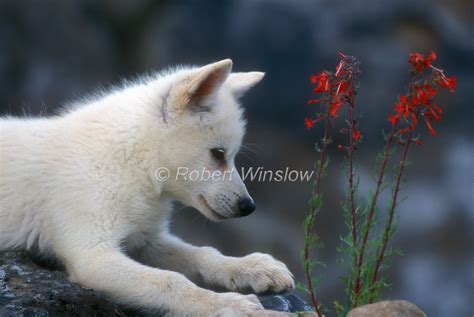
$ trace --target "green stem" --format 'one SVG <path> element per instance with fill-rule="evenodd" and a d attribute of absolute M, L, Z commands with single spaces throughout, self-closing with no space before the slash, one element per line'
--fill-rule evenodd
<path fill-rule="evenodd" d="M 372 303 L 374 299 L 374 293 L 375 283 L 377 282 L 378 274 L 380 270 L 385 254 L 389 239 L 391 235 L 394 217 L 394 212 L 396 208 L 398 196 L 400 189 L 401 182 L 404 171 L 407 164 L 407 156 L 409 147 L 412 141 L 412 137 L 413 131 L 411 130 L 408 135 L 407 140 L 404 147 L 402 158 L 400 162 L 400 166 L 397 177 L 396 185 L 394 189 L 390 206 L 389 211 L 389 217 L 386 224 L 383 234 L 383 240 L 382 245 L 378 253 L 377 259 L 374 271 L 371 282 L 372 293 L 370 303 Z"/>
<path fill-rule="evenodd" d="M 378 198 L 382 187 L 385 171 L 393 141 L 394 135 L 394 129 L 393 125 L 391 131 L 387 139 L 387 142 L 383 153 L 383 157 L 382 162 L 379 173 L 377 179 L 376 189 L 372 198 L 369 210 L 368 215 L 366 226 L 363 238 L 356 271 L 355 294 L 355 307 L 358 306 L 361 288 L 361 274 L 364 257 L 369 235 L 372 225 Z"/>
<path fill-rule="evenodd" d="M 354 178 L 353 167 L 354 143 L 353 133 L 354 129 L 353 111 L 354 107 L 354 96 L 351 97 L 351 102 L 349 106 L 349 112 L 350 128 L 349 135 L 350 133 L 348 157 L 349 161 L 349 182 L 350 200 L 351 210 L 352 232 L 352 236 L 354 245 L 357 245 L 356 218 L 355 193 L 354 187 L 354 183 L 353 178 Z"/>
<path fill-rule="evenodd" d="M 353 135 L 354 131 L 354 121 L 353 117 L 354 103 L 354 97 L 352 94 L 349 106 L 349 148 L 348 153 L 349 169 L 348 173 L 349 183 L 349 198 L 350 202 L 351 222 L 352 241 L 354 250 L 357 251 L 357 239 L 356 216 L 355 191 L 354 184 L 353 160 L 354 154 L 354 139 Z M 354 266 L 357 266 L 358 260 L 358 256 L 357 252 L 354 252 L 354 258 L 353 260 Z M 357 294 L 360 292 L 359 285 L 354 284 L 354 293 Z M 352 288 L 350 285 L 349 287 L 351 290 Z"/>
<path fill-rule="evenodd" d="M 304 251 L 304 271 L 307 282 L 307 287 L 310 299 L 313 306 L 316 312 L 318 317 L 321 317 L 322 315 L 320 311 L 318 301 L 315 294 L 311 276 L 311 269 L 309 265 L 307 265 L 310 257 L 311 241 L 310 237 L 313 229 L 315 213 L 314 206 L 311 204 L 310 216 L 312 220 L 308 224 L 306 228 L 305 236 Z M 323 140 L 323 145 L 321 151 L 321 157 L 319 163 L 313 195 L 313 197 L 320 195 L 320 186 L 324 168 L 327 157 L 327 151 L 329 128 L 329 111 L 325 119 L 325 124 Z"/>

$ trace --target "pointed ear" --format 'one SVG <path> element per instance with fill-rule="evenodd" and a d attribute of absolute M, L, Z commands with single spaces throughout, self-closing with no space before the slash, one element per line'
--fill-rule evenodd
<path fill-rule="evenodd" d="M 255 85 L 263 79 L 265 73 L 261 72 L 239 72 L 237 73 L 231 73 L 228 77 L 226 83 L 230 88 L 235 96 L 238 98 L 245 94 L 247 90 Z"/>
<path fill-rule="evenodd" d="M 198 112 L 209 110 L 207 103 L 218 91 L 221 86 L 226 80 L 230 73 L 232 66 L 232 62 L 229 58 L 221 61 L 207 65 L 192 71 L 184 80 L 176 84 L 173 94 L 175 95 L 175 107 L 183 109 L 187 109 Z"/>

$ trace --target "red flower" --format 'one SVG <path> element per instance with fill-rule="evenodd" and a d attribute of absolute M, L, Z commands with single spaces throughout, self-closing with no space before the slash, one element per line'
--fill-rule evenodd
<path fill-rule="evenodd" d="M 309 79 L 311 84 L 315 84 L 319 82 L 319 75 L 311 75 Z"/>
<path fill-rule="evenodd" d="M 320 98 L 318 99 L 312 99 L 307 102 L 309 104 L 315 104 L 325 100 L 324 98 Z"/>
<path fill-rule="evenodd" d="M 312 84 L 317 84 L 317 87 L 312 90 L 316 93 L 326 92 L 330 91 L 330 80 L 329 75 L 326 71 L 316 75 L 310 76 L 310 80 Z"/>
<path fill-rule="evenodd" d="M 442 74 L 440 75 L 438 79 L 437 77 L 436 83 L 440 86 L 448 89 L 453 93 L 456 87 L 456 79 L 454 76 L 450 77 L 447 77 Z"/>
<path fill-rule="evenodd" d="M 398 117 L 402 116 L 403 114 L 406 119 L 408 117 L 410 110 L 411 106 L 412 107 L 407 97 L 408 96 L 403 95 L 399 97 L 399 102 L 395 104 L 395 105 L 394 109 L 397 116 Z"/>
<path fill-rule="evenodd" d="M 429 132 L 431 135 L 432 136 L 436 136 L 436 132 L 431 125 L 429 121 L 430 120 L 425 119 L 425 122 L 429 131 Z"/>
<path fill-rule="evenodd" d="M 434 105 L 425 108 L 425 112 L 423 112 L 423 116 L 431 121 L 440 121 L 441 119 L 442 109 L 439 107 Z"/>
<path fill-rule="evenodd" d="M 432 62 L 436 60 L 437 56 L 435 52 L 433 51 L 431 51 L 426 57 L 424 60 L 425 67 L 428 68 L 431 66 Z"/>
<path fill-rule="evenodd" d="M 388 121 L 390 122 L 392 126 L 396 126 L 398 122 L 400 116 L 398 115 L 389 115 L 388 117 Z"/>
<path fill-rule="evenodd" d="M 306 117 L 304 122 L 306 127 L 308 130 L 314 127 L 315 121 L 311 119 Z"/>
<path fill-rule="evenodd" d="M 409 56 L 408 62 L 412 65 L 413 70 L 418 73 L 420 73 L 423 71 L 424 65 L 424 59 L 422 54 L 418 53 L 411 53 Z"/>
<path fill-rule="evenodd" d="M 349 92 L 348 88 L 350 87 L 350 83 L 349 81 L 341 80 L 337 85 L 336 95 L 349 93 Z"/>
<path fill-rule="evenodd" d="M 415 104 L 424 105 L 428 105 L 432 99 L 436 96 L 437 92 L 437 90 L 429 84 L 423 84 L 421 85 L 415 85 L 414 88 L 416 91 L 416 95 L 413 96 L 413 101 Z"/>
<path fill-rule="evenodd" d="M 347 55 L 342 52 L 338 52 L 338 55 L 342 58 L 344 59 L 348 57 Z"/>
<path fill-rule="evenodd" d="M 360 131 L 355 128 L 354 127 L 352 135 L 355 142 L 357 142 L 361 139 L 362 135 Z"/>
<path fill-rule="evenodd" d="M 333 117 L 337 117 L 339 112 L 344 104 L 344 100 L 340 99 L 337 99 L 335 100 L 329 104 L 329 115 Z"/>
<path fill-rule="evenodd" d="M 425 58 L 423 54 L 417 53 L 411 53 L 409 56 L 408 62 L 412 65 L 412 69 L 417 73 L 421 73 L 425 69 L 430 68 L 432 63 L 437 57 L 435 52 L 431 51 Z"/>

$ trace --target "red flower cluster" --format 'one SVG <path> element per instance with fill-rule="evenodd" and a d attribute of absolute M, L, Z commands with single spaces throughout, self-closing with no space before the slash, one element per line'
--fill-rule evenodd
<path fill-rule="evenodd" d="M 424 70 L 430 68 L 433 61 L 436 60 L 437 56 L 435 52 L 431 51 L 426 57 L 419 53 L 410 53 L 408 63 L 412 66 L 412 70 L 416 73 L 420 73 Z"/>
<path fill-rule="evenodd" d="M 321 98 L 308 100 L 308 104 L 326 103 L 328 105 L 327 114 L 318 113 L 314 119 L 309 118 L 305 118 L 305 126 L 309 129 L 313 128 L 316 123 L 328 117 L 334 118 L 338 117 L 339 112 L 345 104 L 350 102 L 355 93 L 355 87 L 354 82 L 358 73 L 358 62 L 352 57 L 339 52 L 341 60 L 336 68 L 336 73 L 325 71 L 310 77 L 310 83 L 316 87 L 312 91 L 317 94 L 322 94 Z M 358 130 L 357 141 L 362 136 Z"/>
<path fill-rule="evenodd" d="M 420 75 L 421 79 L 414 78 L 410 84 L 408 93 L 399 97 L 399 101 L 394 106 L 394 114 L 389 115 L 388 120 L 395 127 L 399 122 L 401 118 L 406 125 L 398 130 L 397 134 L 402 135 L 407 132 L 412 131 L 417 127 L 419 115 L 422 117 L 431 135 L 435 137 L 436 133 L 432 125 L 433 122 L 440 121 L 443 113 L 442 108 L 434 102 L 440 88 L 446 88 L 454 92 L 456 85 L 456 79 L 453 77 L 446 77 L 441 69 L 435 67 L 431 64 L 436 58 L 436 53 L 432 52 L 425 57 L 418 53 L 414 53 L 410 54 L 408 62 L 412 66 L 412 70 L 416 75 Z M 431 72 L 425 72 L 431 69 Z M 415 142 L 421 144 L 421 141 Z"/>
<path fill-rule="evenodd" d="M 344 104 L 348 93 L 348 83 L 344 83 L 344 81 L 336 77 L 334 73 L 331 73 L 327 71 L 322 72 L 322 73 L 310 76 L 310 83 L 316 86 L 313 90 L 314 93 L 320 94 L 324 94 L 324 97 L 317 99 L 312 99 L 308 101 L 308 104 L 314 104 L 322 102 L 327 102 L 329 105 L 329 115 L 334 118 L 338 116 L 338 113 Z"/>

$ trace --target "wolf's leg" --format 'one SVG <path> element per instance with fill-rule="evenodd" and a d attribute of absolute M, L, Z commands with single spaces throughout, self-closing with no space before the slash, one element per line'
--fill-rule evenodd
<path fill-rule="evenodd" d="M 66 264 L 72 280 L 86 286 L 108 294 L 122 302 L 135 306 L 164 309 L 174 316 L 209 316 L 225 307 L 230 307 L 242 312 L 248 312 L 263 309 L 255 295 L 243 295 L 235 293 L 217 293 L 200 288 L 190 281 L 182 274 L 170 271 L 152 268 L 136 262 L 119 251 L 112 248 L 101 248 L 95 247 L 90 249 L 75 250 L 74 257 L 67 257 Z"/>
<path fill-rule="evenodd" d="M 137 258 L 144 263 L 149 265 L 181 272 L 194 281 L 201 280 L 209 284 L 221 286 L 233 291 L 262 293 L 267 292 L 285 292 L 294 288 L 293 276 L 283 263 L 266 254 L 254 253 L 241 258 L 225 256 L 212 247 L 198 247 L 185 243 L 180 239 L 168 233 L 162 233 L 155 240 L 148 243 L 148 247 L 142 249 Z"/>

